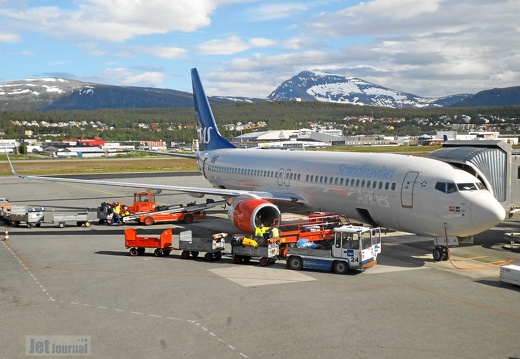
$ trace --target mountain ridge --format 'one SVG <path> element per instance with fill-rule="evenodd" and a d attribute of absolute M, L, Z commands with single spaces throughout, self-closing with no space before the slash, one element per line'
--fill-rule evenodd
<path fill-rule="evenodd" d="M 283 82 L 266 99 L 235 96 L 213 96 L 209 98 L 211 104 L 215 105 L 241 102 L 250 103 L 268 101 L 315 101 L 396 108 L 453 107 L 520 105 L 520 86 L 487 90 L 474 94 L 459 94 L 440 97 L 423 97 L 371 83 L 358 78 L 308 71 L 304 71 Z M 192 93 L 168 89 L 146 87 L 106 85 L 61 78 L 42 78 L 13 81 L 0 83 L 0 110 L 33 110 L 40 111 L 63 110 L 129 109 L 193 107 Z"/>

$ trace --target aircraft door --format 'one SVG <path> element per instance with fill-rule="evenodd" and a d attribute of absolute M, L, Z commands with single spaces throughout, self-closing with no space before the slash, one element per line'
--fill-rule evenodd
<path fill-rule="evenodd" d="M 401 191 L 401 202 L 403 207 L 413 207 L 413 193 L 415 182 L 419 174 L 418 172 L 410 171 L 406 175 L 403 181 Z"/>

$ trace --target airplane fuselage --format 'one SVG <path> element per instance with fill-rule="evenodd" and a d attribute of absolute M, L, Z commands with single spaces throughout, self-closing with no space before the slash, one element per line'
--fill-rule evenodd
<path fill-rule="evenodd" d="M 440 236 L 469 236 L 482 232 L 502 220 L 505 214 L 502 207 L 476 177 L 441 161 L 426 158 L 391 154 L 270 150 L 250 149 L 220 149 L 199 153 L 199 166 L 203 174 L 214 187 L 220 188 L 255 191 L 263 191 L 282 196 L 294 198 L 296 203 L 303 202 L 307 210 L 332 212 L 379 226 L 425 235 Z"/>

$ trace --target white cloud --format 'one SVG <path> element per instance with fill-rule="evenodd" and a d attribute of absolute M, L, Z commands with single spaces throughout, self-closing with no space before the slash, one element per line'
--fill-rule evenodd
<path fill-rule="evenodd" d="M 59 8 L 55 6 L 37 6 L 26 8 L 15 7 L 0 9 L 0 18 L 19 31 L 31 30 L 43 32 L 60 39 L 97 39 L 116 42 L 128 40 L 137 36 L 153 34 L 161 34 L 173 31 L 189 32 L 210 25 L 210 16 L 216 7 L 216 2 L 212 0 L 151 0 L 147 1 L 133 0 L 77 0 L 78 6 L 72 9 Z"/>
<path fill-rule="evenodd" d="M 297 2 L 289 2 L 283 3 L 262 5 L 258 7 L 248 10 L 246 15 L 250 21 L 266 21 L 278 19 L 287 18 L 293 16 L 297 12 L 305 11 L 311 7 L 313 3 Z"/>
<path fill-rule="evenodd" d="M 145 71 L 138 73 L 125 68 L 107 68 L 90 81 L 96 82 L 113 84 L 117 85 L 140 86 L 146 86 L 155 87 L 160 85 L 166 77 L 164 73 L 157 71 Z"/>
<path fill-rule="evenodd" d="M 20 35 L 11 33 L 1 32 L 0 33 L 0 43 L 16 43 L 20 41 L 21 37 Z"/>
<path fill-rule="evenodd" d="M 177 59 L 184 58 L 186 54 L 187 50 L 182 48 L 177 47 L 159 46 L 145 47 L 147 46 L 133 46 L 130 50 L 134 56 L 141 54 L 149 55 L 161 58 L 172 59 Z"/>
<path fill-rule="evenodd" d="M 249 40 L 249 43 L 254 47 L 266 47 L 271 46 L 275 43 L 273 40 L 264 38 L 253 38 Z"/>

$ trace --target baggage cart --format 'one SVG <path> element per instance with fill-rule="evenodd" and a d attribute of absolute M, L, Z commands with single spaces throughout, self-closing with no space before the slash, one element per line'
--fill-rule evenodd
<path fill-rule="evenodd" d="M 171 250 L 182 250 L 181 258 L 186 259 L 190 257 L 190 255 L 194 258 L 198 257 L 200 252 L 206 252 L 204 258 L 208 261 L 215 259 L 220 259 L 225 246 L 225 233 L 221 233 L 214 235 L 212 239 L 193 238 L 191 230 L 174 233 L 172 229 L 168 229 L 162 232 L 159 237 L 138 236 L 137 231 L 133 228 L 125 229 L 125 245 L 129 250 L 131 256 L 144 255 L 146 248 L 155 248 L 154 253 L 155 256 L 166 256 L 170 254 Z"/>
<path fill-rule="evenodd" d="M 41 221 L 43 220 L 45 207 L 37 207 L 15 206 L 11 206 L 10 210 L 7 214 L 7 222 L 15 226 L 19 226 L 20 224 L 25 223 L 29 229 L 34 226 L 38 226 Z"/>
<path fill-rule="evenodd" d="M 232 252 L 235 264 L 248 263 L 253 258 L 258 258 L 260 266 L 266 266 L 273 263 L 277 260 L 280 253 L 279 242 L 270 240 L 256 241 L 256 240 L 239 235 L 235 235 L 231 243 Z"/>
<path fill-rule="evenodd" d="M 64 213 L 46 212 L 43 217 L 43 220 L 37 223 L 36 226 L 40 226 L 42 223 L 57 224 L 59 228 L 64 228 L 67 223 L 74 223 L 77 227 L 81 226 L 90 227 L 90 222 L 88 219 L 88 212 L 82 212 L 74 214 L 70 213 Z"/>

